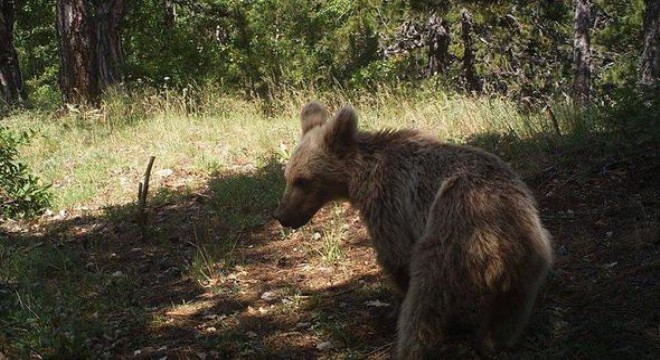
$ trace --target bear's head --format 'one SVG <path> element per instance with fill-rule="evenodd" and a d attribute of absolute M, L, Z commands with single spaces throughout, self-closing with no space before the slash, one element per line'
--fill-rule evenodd
<path fill-rule="evenodd" d="M 330 201 L 348 197 L 348 182 L 350 174 L 349 159 L 354 152 L 355 138 L 357 131 L 357 115 L 349 105 L 342 108 L 332 119 L 328 120 L 328 114 L 324 107 L 314 101 L 304 106 L 301 112 L 302 135 L 299 143 L 294 149 L 290 159 L 285 168 L 286 187 L 282 200 L 273 215 L 283 226 L 297 228 L 307 223 L 322 206 Z"/>

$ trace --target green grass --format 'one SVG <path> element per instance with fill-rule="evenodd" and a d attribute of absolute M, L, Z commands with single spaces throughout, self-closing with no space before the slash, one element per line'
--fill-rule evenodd
<path fill-rule="evenodd" d="M 326 263 L 333 264 L 341 260 L 343 257 L 341 244 L 343 239 L 343 234 L 347 231 L 347 227 L 343 213 L 342 208 L 340 204 L 334 204 L 332 211 L 331 218 L 323 223 L 323 228 L 322 233 L 314 233 L 311 239 L 317 252 Z"/>
<path fill-rule="evenodd" d="M 9 297 L 0 296 L 0 324 L 5 330 L 0 333 L 0 344 L 11 345 L 12 351 L 24 357 L 39 356 L 72 357 L 85 357 L 92 356 L 89 345 L 93 340 L 107 336 L 114 336 L 113 331 L 130 331 L 129 321 L 122 329 L 114 329 L 100 324 L 108 321 L 107 317 L 110 312 L 133 312 L 132 317 L 139 318 L 141 313 L 130 307 L 132 286 L 130 278 L 114 276 L 95 271 L 92 264 L 82 263 L 81 250 L 70 247 L 61 247 L 50 244 L 38 243 L 26 248 L 12 248 L 0 240 L 0 252 L 3 252 L 4 261 L 0 265 L 0 284 L 10 284 Z M 13 339 L 11 343 L 2 342 L 3 335 Z M 11 254 L 12 251 L 21 251 L 21 254 Z"/>
<path fill-rule="evenodd" d="M 204 226 L 200 226 L 198 231 L 194 226 L 193 243 L 196 251 L 191 263 L 190 270 L 191 274 L 202 284 L 207 284 L 215 282 L 225 271 L 237 263 L 237 259 L 235 256 L 235 251 L 238 244 L 238 235 L 226 234 L 223 236 L 214 235 L 211 227 L 208 223 Z"/>
<path fill-rule="evenodd" d="M 37 135 L 30 144 L 22 148 L 22 158 L 43 181 L 52 184 L 55 196 L 53 208 L 95 207 L 128 203 L 134 200 L 149 156 L 156 156 L 151 186 L 152 194 L 164 187 L 188 186 L 194 188 L 203 183 L 210 173 L 254 168 L 272 159 L 282 163 L 295 144 L 300 131 L 298 113 L 301 106 L 309 100 L 319 99 L 334 109 L 345 103 L 352 103 L 359 113 L 362 129 L 375 129 L 413 127 L 428 131 L 444 139 L 460 142 L 476 134 L 495 132 L 511 134 L 520 139 L 548 130 L 547 119 L 540 115 L 529 116 L 521 114 L 513 103 L 497 98 L 474 98 L 433 91 L 420 91 L 412 94 L 385 89 L 377 93 L 364 95 L 291 93 L 269 102 L 243 100 L 232 96 L 221 97 L 218 88 L 192 89 L 186 99 L 175 92 L 144 92 L 131 95 L 113 94 L 107 96 L 102 110 L 71 108 L 68 114 L 60 117 L 35 111 L 20 113 L 4 121 L 9 127 L 16 130 L 36 129 Z M 157 172 L 163 169 L 171 169 L 182 182 L 171 184 Z M 190 106 L 191 97 L 195 98 L 195 106 Z"/>

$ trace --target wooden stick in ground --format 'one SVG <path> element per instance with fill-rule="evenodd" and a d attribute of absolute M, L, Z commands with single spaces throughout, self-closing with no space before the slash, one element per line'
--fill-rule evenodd
<path fill-rule="evenodd" d="M 140 207 L 144 208 L 146 204 L 146 200 L 148 192 L 150 175 L 153 164 L 155 160 L 155 156 L 151 156 L 146 170 L 144 176 L 143 188 L 142 190 L 140 202 Z"/>
<path fill-rule="evenodd" d="M 148 192 L 150 175 L 153 164 L 155 160 L 155 156 L 151 156 L 146 170 L 144 176 L 144 182 L 139 185 L 138 213 L 138 217 L 143 239 L 146 233 L 145 225 L 145 213 L 146 201 Z"/>

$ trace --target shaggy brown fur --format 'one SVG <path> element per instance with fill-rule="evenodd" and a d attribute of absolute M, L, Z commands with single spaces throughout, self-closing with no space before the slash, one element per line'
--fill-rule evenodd
<path fill-rule="evenodd" d="M 545 278 L 552 261 L 550 236 L 541 224 L 534 199 L 528 188 L 505 162 L 494 155 L 472 147 L 446 144 L 411 130 L 370 133 L 357 131 L 357 116 L 351 107 L 345 107 L 329 122 L 321 105 L 312 102 L 304 107 L 302 113 L 303 135 L 285 170 L 286 188 L 282 202 L 273 215 L 285 226 L 302 227 L 327 201 L 346 198 L 358 209 L 368 229 L 381 266 L 390 274 L 405 297 L 399 314 L 397 356 L 402 359 L 433 357 L 432 348 L 444 339 L 448 323 L 462 323 L 474 329 L 480 340 L 481 350 L 486 352 L 513 345 L 527 321 L 539 287 Z"/>

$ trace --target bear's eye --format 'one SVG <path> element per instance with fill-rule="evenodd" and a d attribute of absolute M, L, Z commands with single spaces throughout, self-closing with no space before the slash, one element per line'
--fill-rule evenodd
<path fill-rule="evenodd" d="M 296 178 L 295 178 L 293 183 L 294 187 L 298 187 L 299 188 L 304 189 L 308 188 L 311 183 L 312 182 L 308 179 L 300 177 Z"/>

